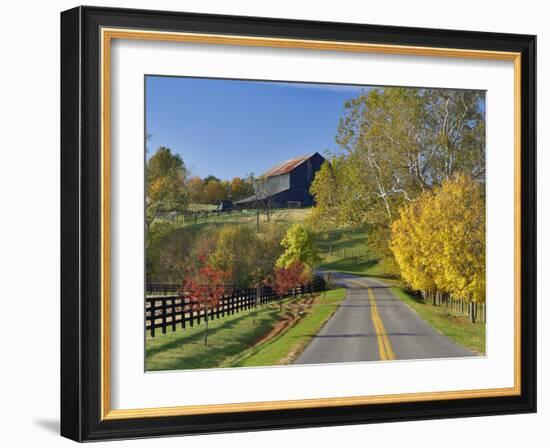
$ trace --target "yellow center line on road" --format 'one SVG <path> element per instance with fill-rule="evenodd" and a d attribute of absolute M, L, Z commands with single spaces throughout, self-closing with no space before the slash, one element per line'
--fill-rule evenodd
<path fill-rule="evenodd" d="M 381 360 L 395 360 L 395 355 L 392 348 L 387 336 L 385 328 L 379 315 L 374 294 L 371 288 L 367 287 L 369 299 L 371 304 L 371 312 L 372 318 L 375 328 L 377 335 L 379 347 L 380 356 Z"/>
<path fill-rule="evenodd" d="M 369 286 L 364 284 L 357 280 L 350 280 L 350 282 L 367 289 L 369 301 L 371 305 L 371 316 L 377 337 L 380 359 L 383 360 L 395 360 L 395 355 L 388 339 L 385 328 L 379 315 L 376 302 L 376 299 L 372 290 Z"/>

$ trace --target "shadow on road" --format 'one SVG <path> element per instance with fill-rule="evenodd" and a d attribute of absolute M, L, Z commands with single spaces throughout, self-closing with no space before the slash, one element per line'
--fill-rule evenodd
<path fill-rule="evenodd" d="M 396 332 L 380 333 L 378 336 L 376 333 L 372 333 L 347 333 L 331 335 L 332 334 L 319 335 L 321 334 L 311 335 L 307 335 L 305 336 L 316 338 L 368 338 L 372 337 L 376 338 L 376 337 L 384 335 L 389 336 L 423 336 L 427 335 L 426 333 L 406 332 Z"/>

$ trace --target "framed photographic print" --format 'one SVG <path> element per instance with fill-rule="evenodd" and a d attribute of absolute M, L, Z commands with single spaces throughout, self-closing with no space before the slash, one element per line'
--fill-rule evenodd
<path fill-rule="evenodd" d="M 61 435 L 79 441 L 531 412 L 536 410 L 535 36 L 88 7 L 80 7 L 61 13 L 62 324 Z"/>

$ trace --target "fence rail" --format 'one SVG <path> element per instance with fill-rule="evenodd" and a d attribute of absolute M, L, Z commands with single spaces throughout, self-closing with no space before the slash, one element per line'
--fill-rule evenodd
<path fill-rule="evenodd" d="M 472 322 L 486 323 L 486 303 L 480 303 L 454 298 L 448 294 L 428 293 L 424 293 L 422 294 L 424 301 L 429 302 L 433 305 L 443 307 L 463 316 L 468 316 Z"/>
<path fill-rule="evenodd" d="M 183 329 L 201 324 L 201 321 L 218 319 L 273 302 L 326 290 L 326 281 L 321 277 L 315 277 L 313 282 L 290 289 L 285 295 L 279 296 L 271 287 L 263 287 L 259 289 L 260 293 L 258 298 L 256 289 L 244 289 L 236 290 L 221 300 L 218 306 L 207 309 L 195 309 L 193 299 L 178 293 L 179 285 L 157 285 L 156 291 L 172 292 L 173 294 L 164 296 L 158 295 L 147 296 L 145 302 L 145 330 L 150 332 L 151 336 L 155 337 L 158 328 L 164 335 L 168 329 L 175 331 L 179 328 Z"/>

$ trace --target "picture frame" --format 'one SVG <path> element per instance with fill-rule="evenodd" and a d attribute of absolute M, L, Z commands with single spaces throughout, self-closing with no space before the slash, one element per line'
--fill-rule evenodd
<path fill-rule="evenodd" d="M 536 36 L 525 35 L 262 18 L 92 7 L 78 7 L 61 13 L 61 435 L 77 441 L 83 441 L 354 424 L 536 412 Z M 514 387 L 468 390 L 389 394 L 214 404 L 118 409 L 111 408 L 111 315 L 110 287 L 114 280 L 110 268 L 111 245 L 116 235 L 111 235 L 111 94 L 111 44 L 117 39 L 195 43 L 201 45 L 253 47 L 258 53 L 267 48 L 297 49 L 353 54 L 404 55 L 410 57 L 440 57 L 457 59 L 509 61 L 513 63 L 514 131 L 514 243 L 514 313 Z"/>

